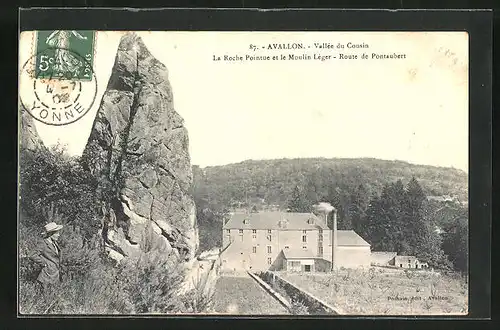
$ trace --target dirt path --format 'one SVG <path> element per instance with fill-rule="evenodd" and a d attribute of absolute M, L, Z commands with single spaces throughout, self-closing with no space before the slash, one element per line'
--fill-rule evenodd
<path fill-rule="evenodd" d="M 216 283 L 215 300 L 215 308 L 217 313 L 242 314 L 265 315 L 289 314 L 288 310 L 284 307 L 273 297 L 268 293 L 253 279 L 248 274 L 237 276 L 221 276 Z"/>

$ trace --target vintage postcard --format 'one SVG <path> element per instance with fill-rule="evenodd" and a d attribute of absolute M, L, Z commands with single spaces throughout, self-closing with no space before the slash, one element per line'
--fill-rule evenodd
<path fill-rule="evenodd" d="M 147 31 L 42 30 L 21 32 L 19 55 L 19 135 L 18 306 L 20 315 L 58 314 L 168 315 L 357 315 L 368 316 L 467 315 L 469 310 L 468 247 L 469 35 L 465 32 L 437 32 Z"/>

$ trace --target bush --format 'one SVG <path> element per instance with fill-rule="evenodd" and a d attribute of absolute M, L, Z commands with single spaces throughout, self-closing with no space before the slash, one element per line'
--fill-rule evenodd
<path fill-rule="evenodd" d="M 168 258 L 154 250 L 143 254 L 137 260 L 128 260 L 117 266 L 106 257 L 100 248 L 88 243 L 84 243 L 79 231 L 69 228 L 61 234 L 61 245 L 65 258 L 61 269 L 62 281 L 59 285 L 46 292 L 42 292 L 35 281 L 36 276 L 20 278 L 19 304 L 21 313 L 26 314 L 125 314 L 148 313 L 181 313 L 189 309 L 188 305 L 193 297 L 192 292 L 184 296 L 178 295 L 178 290 L 184 278 L 184 273 L 176 258 Z M 92 240 L 99 240 L 96 236 Z"/>
<path fill-rule="evenodd" d="M 60 241 L 60 245 L 62 250 L 61 257 L 61 272 L 63 279 L 76 279 L 84 277 L 90 270 L 97 269 L 102 261 L 102 257 L 104 257 L 105 253 L 101 238 L 96 234 L 89 239 L 85 240 L 80 228 L 75 226 L 67 226 L 63 229 Z"/>
<path fill-rule="evenodd" d="M 20 257 L 19 260 L 19 279 L 21 280 L 34 282 L 37 278 L 40 271 L 41 271 L 41 267 L 34 262 L 33 260 L 28 257 Z"/>
<path fill-rule="evenodd" d="M 101 216 L 99 212 L 102 204 L 107 202 L 111 193 L 104 188 L 98 188 L 97 180 L 88 172 L 83 169 L 80 159 L 67 156 L 59 146 L 50 150 L 43 149 L 37 152 L 20 150 L 20 204 L 19 231 L 19 312 L 23 314 L 118 314 L 182 312 L 191 309 L 201 310 L 203 300 L 196 296 L 194 291 L 182 296 L 177 293 L 184 278 L 184 271 L 175 255 L 169 256 L 159 253 L 161 241 L 146 240 L 145 253 L 133 260 L 128 259 L 118 266 L 107 257 L 103 241 L 99 231 Z M 65 225 L 60 237 L 61 253 L 61 273 L 62 283 L 43 292 L 36 281 L 40 268 L 31 261 L 29 257 L 42 237 L 43 224 L 54 221 Z M 151 235 L 150 227 L 144 235 Z M 51 212 L 46 212 L 49 205 Z"/>
<path fill-rule="evenodd" d="M 103 247 L 96 244 L 100 239 L 96 235 L 90 240 L 93 244 L 84 240 L 79 229 L 68 225 L 61 233 L 60 243 L 62 251 L 61 258 L 61 270 L 62 283 L 42 293 L 36 279 L 40 270 L 28 257 L 30 251 L 24 248 L 19 250 L 26 256 L 20 258 L 19 299 L 20 313 L 35 314 L 88 314 L 111 313 L 114 309 L 113 304 L 120 300 L 118 296 L 121 292 L 116 280 L 118 274 L 112 265 L 104 256 Z M 27 226 L 20 226 L 20 234 L 26 236 Z M 34 236 L 27 240 L 34 242 L 38 238 Z"/>
<path fill-rule="evenodd" d="M 21 212 L 19 219 L 19 223 L 18 230 L 19 234 L 18 239 L 19 259 L 18 257 L 19 265 L 19 279 L 29 281 L 35 281 L 41 269 L 42 268 L 29 258 L 31 252 L 33 252 L 36 247 L 37 243 L 37 237 L 41 237 L 40 230 L 37 230 L 35 226 L 26 226 L 23 220 L 27 217 Z"/>
<path fill-rule="evenodd" d="M 309 310 L 305 303 L 297 297 L 293 297 L 291 303 L 291 305 L 290 312 L 295 315 L 307 315 L 309 314 Z"/>
<path fill-rule="evenodd" d="M 182 300 L 184 307 L 185 311 L 189 313 L 209 313 L 213 311 L 214 304 L 215 288 L 206 288 L 206 282 L 202 280 L 197 279 L 194 284 L 194 288 L 183 295 Z"/>
<path fill-rule="evenodd" d="M 50 307 L 50 299 L 47 295 L 43 295 L 41 291 L 41 287 L 34 280 L 28 280 L 20 277 L 19 281 L 18 304 L 20 314 L 46 314 L 48 307 Z"/>
<path fill-rule="evenodd" d="M 124 281 L 124 289 L 128 294 L 136 312 L 139 313 L 155 313 L 178 312 L 182 311 L 182 302 L 179 297 L 178 290 L 184 278 L 185 273 L 178 262 L 176 258 L 168 258 L 154 250 L 143 254 L 136 260 L 127 260 L 120 268 L 120 272 Z"/>
<path fill-rule="evenodd" d="M 48 220 L 46 214 L 47 207 L 52 205 L 60 212 L 64 223 L 77 225 L 81 228 L 85 238 L 90 238 L 98 229 L 100 225 L 98 210 L 100 203 L 98 193 L 98 182 L 90 173 L 84 170 L 78 159 L 67 155 L 63 147 L 57 146 L 50 149 L 41 149 L 36 152 L 21 149 L 19 162 L 20 166 L 20 206 L 27 217 L 24 225 L 31 225 L 41 228 Z"/>

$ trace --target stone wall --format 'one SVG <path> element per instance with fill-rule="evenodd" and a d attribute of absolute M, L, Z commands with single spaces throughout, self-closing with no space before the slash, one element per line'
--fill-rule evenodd
<path fill-rule="evenodd" d="M 307 306 L 308 313 L 314 315 L 325 315 L 338 314 L 338 312 L 331 306 L 302 289 L 282 278 L 277 274 L 273 272 L 264 272 L 257 274 L 259 277 L 273 288 L 275 289 L 279 286 L 290 297 L 303 302 L 303 304 Z"/>

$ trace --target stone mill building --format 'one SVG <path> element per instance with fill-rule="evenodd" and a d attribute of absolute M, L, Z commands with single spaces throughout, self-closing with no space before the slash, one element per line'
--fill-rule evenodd
<path fill-rule="evenodd" d="M 371 260 L 371 251 L 369 243 L 352 230 L 337 230 L 337 215 L 334 209 L 333 216 L 333 227 L 329 228 L 326 217 L 318 216 L 312 213 L 297 213 L 273 211 L 267 212 L 243 213 L 234 213 L 231 217 L 223 226 L 222 268 L 228 270 L 249 270 L 253 271 L 276 270 L 311 272 L 316 271 L 329 271 L 333 268 L 352 268 L 369 267 Z"/>

